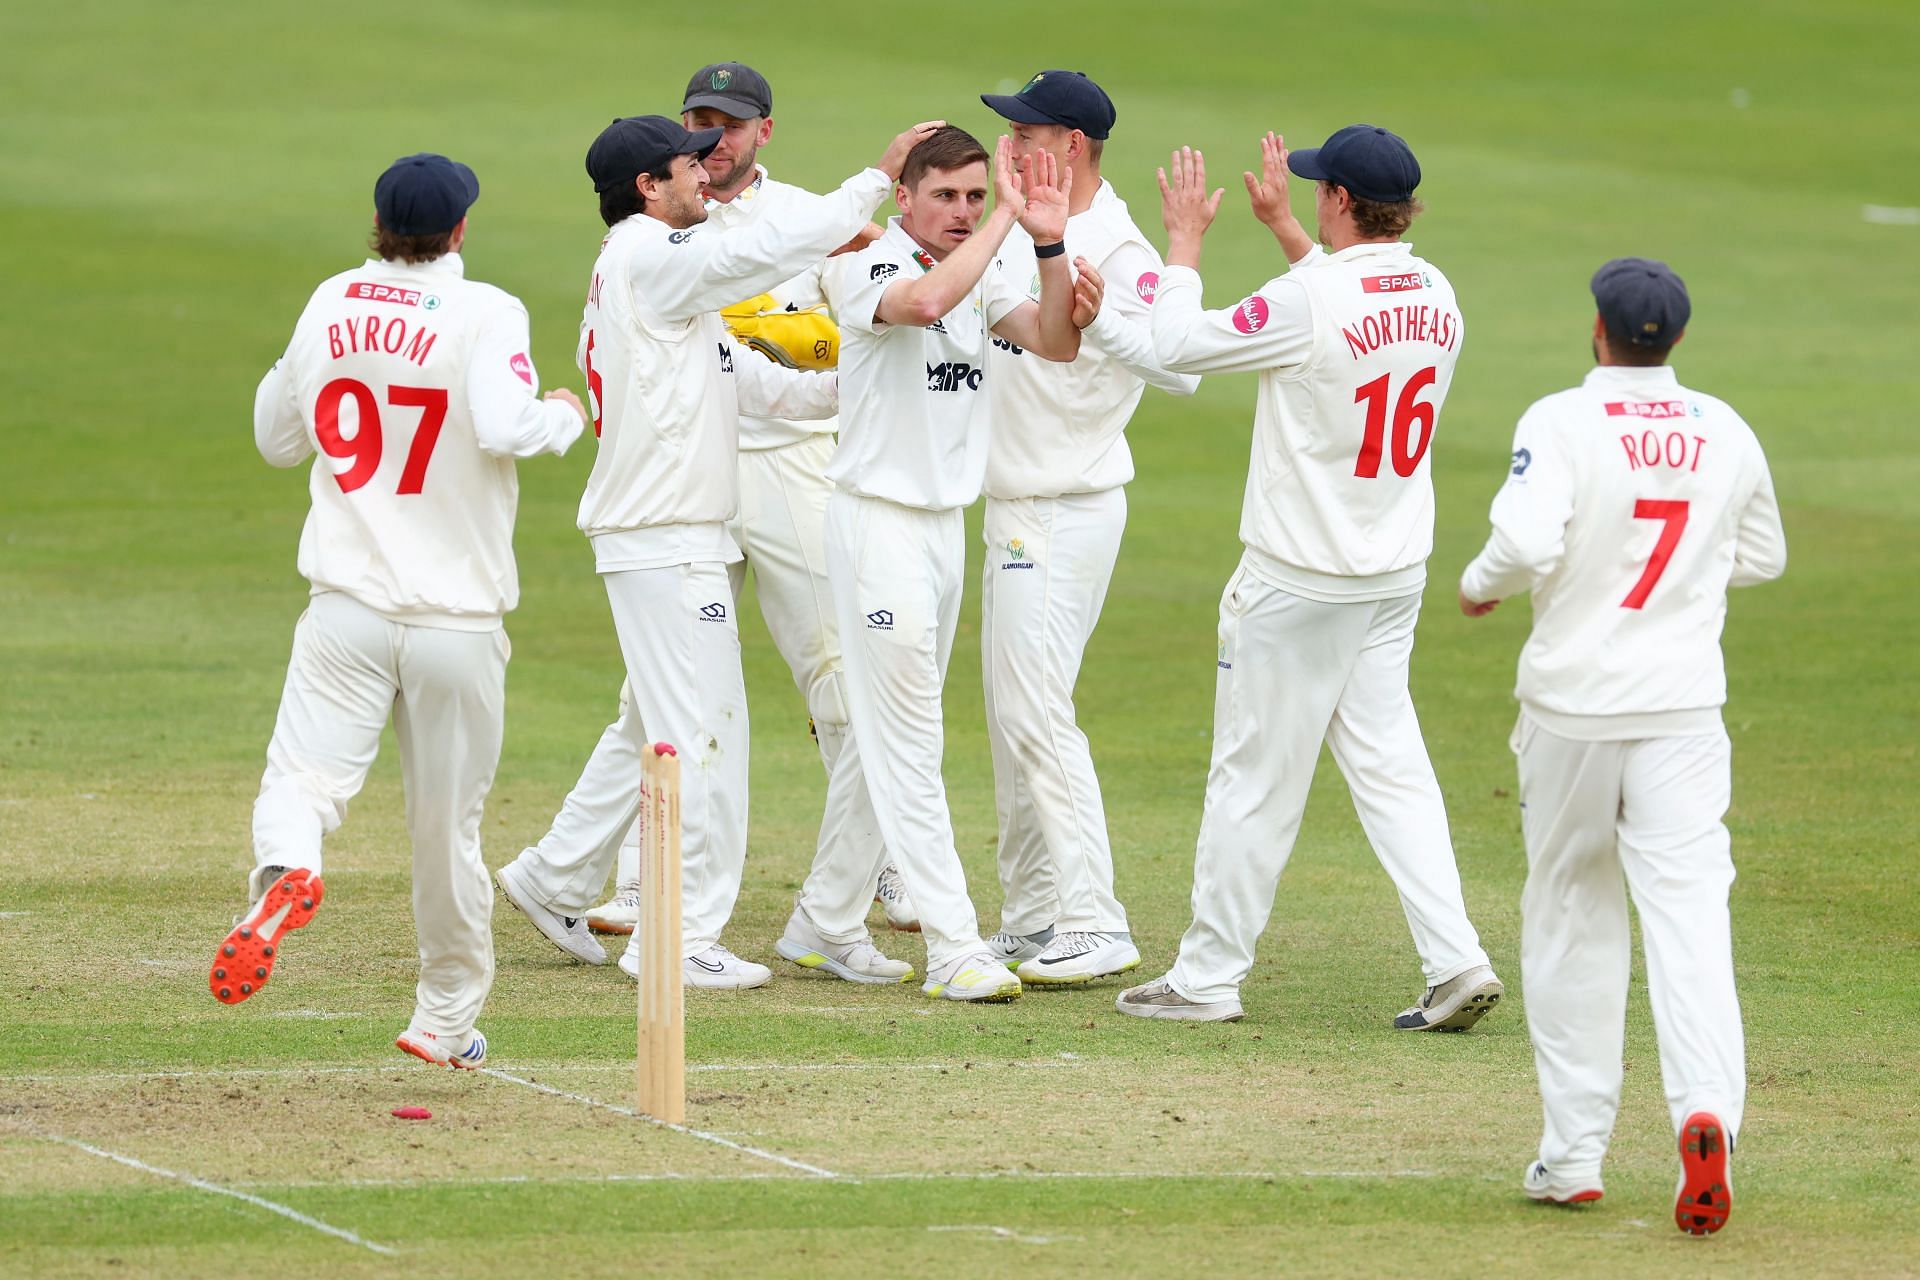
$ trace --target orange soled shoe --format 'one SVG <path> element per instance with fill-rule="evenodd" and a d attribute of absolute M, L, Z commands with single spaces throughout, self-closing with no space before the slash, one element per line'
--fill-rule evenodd
<path fill-rule="evenodd" d="M 1681 1230 L 1693 1235 L 1707 1235 L 1718 1231 L 1725 1225 L 1731 1211 L 1730 1151 L 1727 1130 L 1716 1114 L 1702 1111 L 1689 1115 L 1681 1128 L 1679 1150 L 1682 1169 L 1675 1207 L 1675 1222 Z"/>
<path fill-rule="evenodd" d="M 270 976 L 284 935 L 309 923 L 322 902 L 324 890 L 320 874 L 306 869 L 279 870 L 249 912 L 238 922 L 219 947 L 209 975 L 209 987 L 216 1000 L 235 1005 L 261 990 Z"/>

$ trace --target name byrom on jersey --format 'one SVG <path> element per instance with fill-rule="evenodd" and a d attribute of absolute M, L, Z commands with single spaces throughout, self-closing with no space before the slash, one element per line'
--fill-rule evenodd
<path fill-rule="evenodd" d="M 411 329 L 402 317 L 386 318 L 370 315 L 365 317 L 346 317 L 339 323 L 327 325 L 329 351 L 332 358 L 339 359 L 351 354 L 396 354 L 423 367 L 438 335 L 416 324 Z"/>
<path fill-rule="evenodd" d="M 347 286 L 345 296 L 349 298 L 412 306 L 418 306 L 423 295 L 417 290 L 364 281 L 355 281 Z"/>

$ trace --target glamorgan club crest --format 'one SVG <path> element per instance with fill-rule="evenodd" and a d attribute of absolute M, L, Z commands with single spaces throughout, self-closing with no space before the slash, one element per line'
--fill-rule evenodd
<path fill-rule="evenodd" d="M 717 91 L 726 89 L 732 78 L 731 69 L 721 68 L 712 73 L 710 80 L 711 88 Z"/>

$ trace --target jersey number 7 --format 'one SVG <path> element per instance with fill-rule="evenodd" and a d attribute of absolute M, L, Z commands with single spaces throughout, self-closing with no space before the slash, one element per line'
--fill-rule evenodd
<path fill-rule="evenodd" d="M 331 458 L 352 461 L 346 469 L 335 474 L 343 493 L 351 493 L 365 485 L 378 470 L 383 452 L 383 432 L 378 405 L 370 387 L 354 379 L 339 378 L 327 383 L 318 394 L 314 416 L 315 433 L 324 452 Z M 448 391 L 444 388 L 388 386 L 387 402 L 390 406 L 419 408 L 422 413 L 396 491 L 400 495 L 421 493 L 429 461 L 448 410 Z M 357 429 L 350 440 L 340 434 L 339 417 L 342 402 L 350 396 L 356 404 Z"/>
<path fill-rule="evenodd" d="M 1634 519 L 1662 520 L 1663 524 L 1652 554 L 1639 580 L 1621 603 L 1622 608 L 1641 609 L 1668 565 L 1687 524 L 1689 505 L 1687 500 L 1660 500 L 1640 499 L 1635 502 Z"/>

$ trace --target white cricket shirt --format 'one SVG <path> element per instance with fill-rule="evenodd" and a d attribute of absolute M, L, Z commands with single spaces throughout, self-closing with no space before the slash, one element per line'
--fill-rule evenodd
<path fill-rule="evenodd" d="M 1492 505 L 1493 534 L 1461 579 L 1462 594 L 1481 603 L 1532 590 L 1534 625 L 1520 657 L 1517 696 L 1543 726 L 1562 737 L 1613 741 L 1717 729 L 1727 691 L 1720 643 L 1728 588 L 1777 578 L 1785 569 L 1786 546 L 1767 462 L 1751 428 L 1726 403 L 1681 386 L 1671 368 L 1607 367 L 1594 368 L 1579 386 L 1544 398 L 1527 409 L 1516 429 L 1510 473 Z"/>
<path fill-rule="evenodd" d="M 892 283 L 932 270 L 935 261 L 903 230 L 897 217 L 889 220 L 885 234 L 862 251 L 831 259 L 825 274 L 827 294 L 842 329 L 840 364 L 840 439 L 826 476 L 844 491 L 931 511 L 966 507 L 980 496 L 987 466 L 990 406 L 986 389 L 990 327 L 1028 300 L 990 266 L 971 293 L 944 317 L 927 327 L 889 325 L 875 316 L 882 295 Z"/>
<path fill-rule="evenodd" d="M 1198 387 L 1199 377 L 1169 372 L 1154 356 L 1148 316 L 1163 263 L 1109 182 L 1102 179 L 1089 208 L 1068 218 L 1065 237 L 1068 259 L 1086 257 L 1107 284 L 1101 312 L 1084 333 L 1080 353 L 1073 362 L 1048 362 L 1003 339 L 993 339 L 988 382 L 992 413 L 985 493 L 1002 500 L 1106 491 L 1131 481 L 1135 472 L 1124 432 L 1148 382 L 1174 394 L 1189 395 Z M 997 258 L 997 268 L 1011 285 L 1036 301 L 1040 290 L 1032 237 L 1016 223 Z"/>
<path fill-rule="evenodd" d="M 728 231 L 760 218 L 781 218 L 793 195 L 812 195 L 801 188 L 769 178 L 764 166 L 756 165 L 757 179 L 728 202 L 706 201 L 710 226 Z M 836 429 L 835 419 L 798 420 L 756 417 L 742 414 L 739 429 L 739 450 L 752 451 L 780 448 Z M 826 260 L 820 260 L 769 291 L 778 306 L 802 310 L 822 304 L 825 300 L 821 279 Z"/>
<path fill-rule="evenodd" d="M 257 387 L 254 409 L 255 442 L 266 461 L 287 468 L 317 453 L 308 480 L 312 504 L 300 541 L 297 566 L 317 593 L 338 590 L 397 622 L 458 630 L 492 630 L 518 602 L 512 535 L 517 505 L 515 458 L 565 452 L 583 428 L 569 404 L 539 400 L 526 311 L 518 299 L 492 286 L 465 279 L 462 258 L 453 252 L 426 264 L 375 260 L 326 280 L 311 294 L 286 351 Z"/>
<path fill-rule="evenodd" d="M 1202 310 L 1200 277 L 1191 269 L 1171 265 L 1162 272 L 1150 317 L 1155 351 L 1169 369 L 1198 372 L 1259 372 L 1251 457 L 1240 532 L 1251 570 L 1271 584 L 1307 598 L 1332 602 L 1390 598 L 1420 590 L 1432 544 L 1431 447 L 1465 331 L 1451 284 L 1404 242 L 1358 244 L 1329 255 L 1316 247 L 1289 270 L 1227 310 Z"/>
<path fill-rule="evenodd" d="M 610 228 L 593 269 L 577 355 L 589 385 L 599 452 L 579 507 L 578 525 L 593 541 L 598 570 L 608 572 L 742 558 L 725 526 L 738 507 L 737 444 L 740 415 L 823 420 L 835 411 L 835 375 L 788 370 L 732 344 L 718 313 L 722 307 L 781 283 L 853 236 L 892 189 L 884 172 L 870 168 L 825 197 L 794 190 L 778 219 L 760 217 L 730 231 L 704 225 L 677 231 L 643 212 Z"/>

